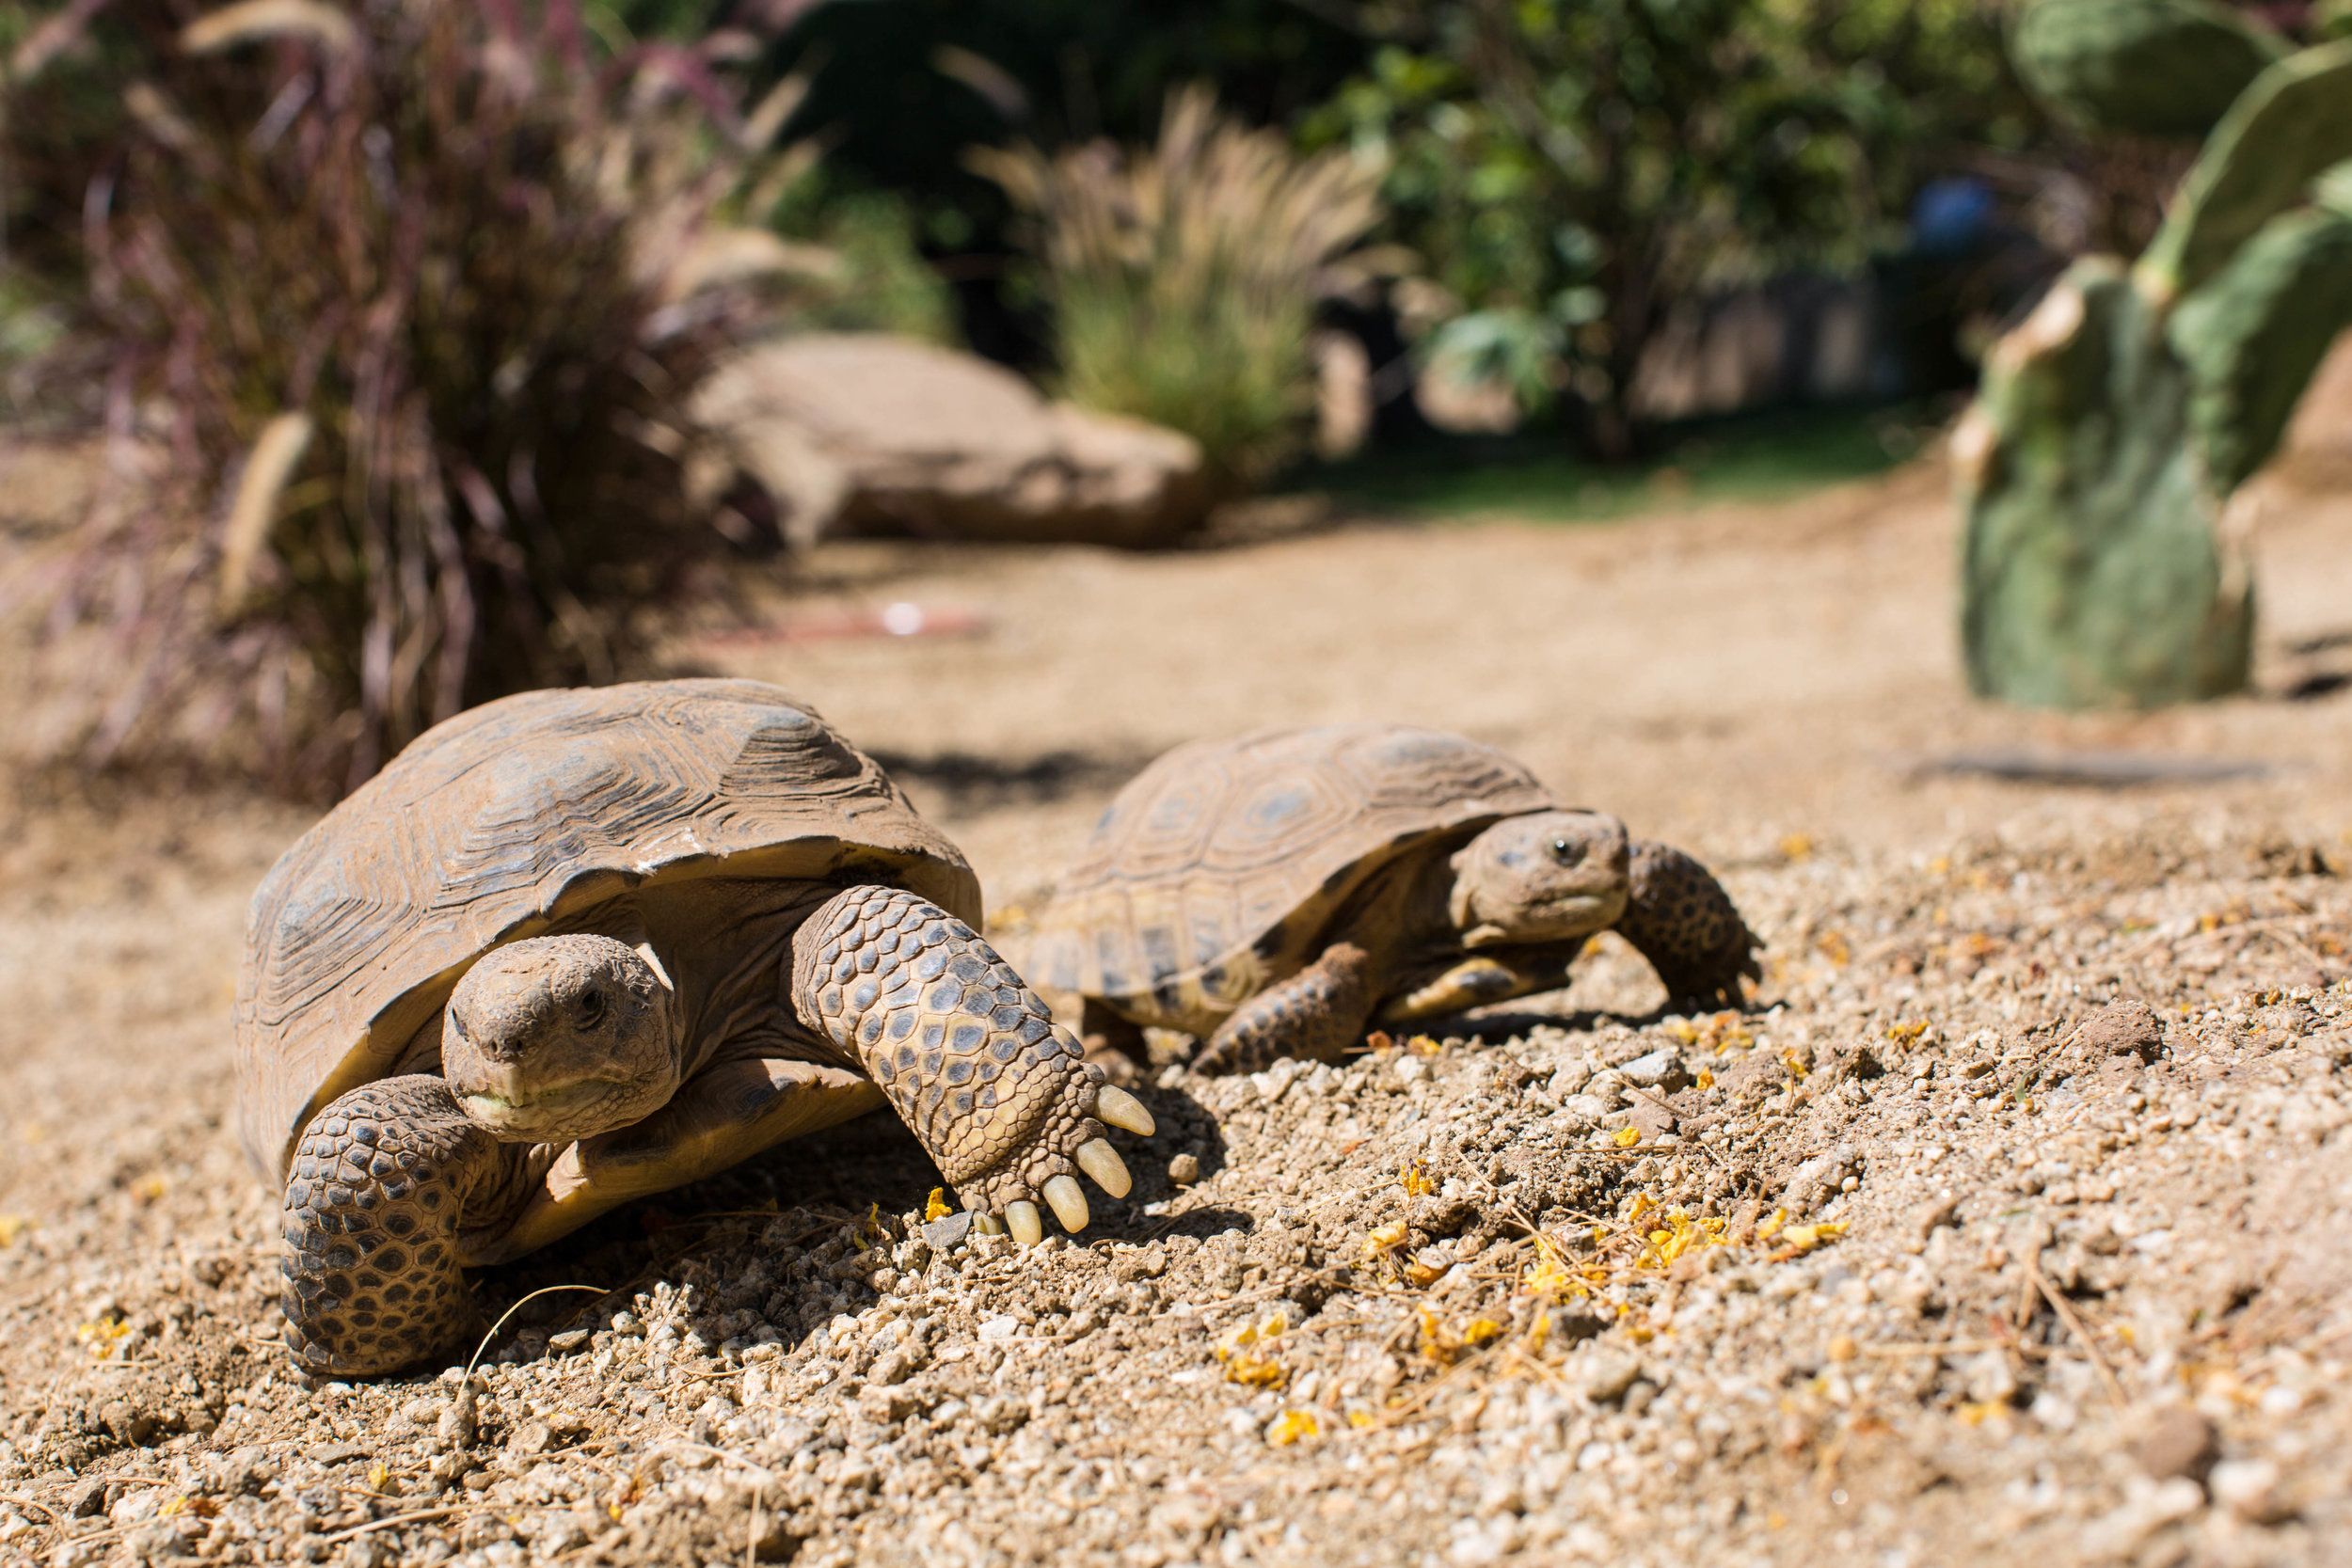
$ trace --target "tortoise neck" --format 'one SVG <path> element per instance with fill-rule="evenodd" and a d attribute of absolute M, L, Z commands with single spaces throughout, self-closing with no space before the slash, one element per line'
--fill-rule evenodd
<path fill-rule="evenodd" d="M 747 1046 L 787 1056 L 794 1031 L 784 1009 L 792 934 L 810 913 L 836 892 L 822 884 L 774 879 L 707 879 L 666 886 L 640 898 L 648 939 L 672 982 L 674 1028 L 681 1077 L 690 1077 L 722 1053 Z"/>
<path fill-rule="evenodd" d="M 1458 947 L 1450 911 L 1454 877 L 1449 855 L 1408 856 L 1375 872 L 1338 915 L 1331 933 L 1356 943 L 1372 956 L 1377 972 L 1387 975 L 1406 968 L 1434 962 Z"/>

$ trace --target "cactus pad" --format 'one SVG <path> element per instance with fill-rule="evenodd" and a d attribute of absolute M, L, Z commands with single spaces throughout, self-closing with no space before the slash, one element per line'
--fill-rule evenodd
<path fill-rule="evenodd" d="M 2211 697 L 2242 689 L 2249 675 L 2252 605 L 2243 563 L 2222 541 L 2217 502 L 2191 438 L 2191 372 L 2168 344 L 2162 323 L 2115 261 L 2077 262 L 2031 316 L 1994 350 L 1978 404 L 1955 438 L 1964 510 L 1963 638 L 1971 686 L 1979 694 L 2048 707 L 2143 706 Z"/>
<path fill-rule="evenodd" d="M 2241 21 L 2227 9 L 2197 0 L 2039 0 L 2026 8 L 2013 31 L 2010 52 L 2022 77 L 2036 94 L 2099 130 L 2146 135 L 2203 136 L 2219 121 L 2239 94 L 2285 51 L 2276 36 Z"/>

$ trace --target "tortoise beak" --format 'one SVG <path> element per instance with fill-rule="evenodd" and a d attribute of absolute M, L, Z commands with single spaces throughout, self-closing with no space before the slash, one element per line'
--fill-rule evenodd
<path fill-rule="evenodd" d="M 616 1119 L 609 1113 L 615 1102 L 625 1101 L 621 1085 L 606 1078 L 584 1078 L 559 1085 L 529 1084 L 516 1069 L 492 1067 L 489 1085 L 466 1088 L 459 1096 L 471 1119 L 506 1141 L 566 1141 L 605 1132 L 638 1118 L 632 1113 Z"/>

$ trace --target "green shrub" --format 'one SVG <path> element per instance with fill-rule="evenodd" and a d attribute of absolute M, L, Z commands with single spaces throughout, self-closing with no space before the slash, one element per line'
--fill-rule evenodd
<path fill-rule="evenodd" d="M 1085 405 L 1162 423 L 1200 441 L 1214 479 L 1230 487 L 1259 480 L 1300 449 L 1314 404 L 1310 339 L 1316 304 L 1362 276 L 1361 240 L 1377 222 L 1380 169 L 1340 150 L 1302 157 L 1277 132 L 1248 127 L 1220 114 L 1210 93 L 1195 87 L 1172 96 L 1156 147 L 1133 153 L 1097 143 L 1049 156 L 1032 148 L 976 153 L 975 166 L 1000 183 L 1029 220 L 1028 246 L 1051 311 L 1061 393 Z"/>
<path fill-rule="evenodd" d="M 40 679 L 71 714 L 77 754 L 209 753 L 304 791 L 349 786 L 431 723 L 506 689 L 622 673 L 715 535 L 682 498 L 688 398 L 747 319 L 748 277 L 776 261 L 773 237 L 716 226 L 755 161 L 736 109 L 707 58 L 671 45 L 604 58 L 568 5 L 430 0 L 256 0 L 200 16 L 156 0 L 121 13 L 140 72 L 117 86 L 135 124 L 94 194 L 87 328 L 109 360 L 110 422 L 126 444 L 165 448 L 164 479 L 89 523 L 63 574 L 53 649 Z"/>
<path fill-rule="evenodd" d="M 795 280 L 784 314 L 788 326 L 808 330 L 888 332 L 949 345 L 959 339 L 955 300 L 946 282 L 923 256 L 916 242 L 916 221 L 907 203 L 891 194 L 867 191 L 834 192 L 819 178 L 800 182 L 816 189 L 792 195 L 767 219 L 781 234 L 814 245 L 828 259 L 809 275 Z"/>

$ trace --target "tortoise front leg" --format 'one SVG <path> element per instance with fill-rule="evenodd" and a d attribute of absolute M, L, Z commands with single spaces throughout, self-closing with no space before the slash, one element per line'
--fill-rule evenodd
<path fill-rule="evenodd" d="M 1198 1070 L 1214 1073 L 1260 1069 L 1282 1055 L 1323 1061 L 1334 1060 L 1363 1036 L 1376 1000 L 1371 981 L 1372 958 L 1361 947 L 1343 942 L 1333 945 L 1313 964 L 1289 979 L 1264 990 L 1226 1019 L 1216 1030 L 1194 1063 Z"/>
<path fill-rule="evenodd" d="M 392 1371 L 450 1347 L 476 1321 L 475 1307 L 464 1277 L 469 1235 L 500 1228 L 528 1194 L 535 1162 L 534 1146 L 501 1143 L 468 1117 L 443 1078 L 421 1074 L 383 1079 L 345 1093 L 314 1117 L 294 1155 L 283 1208 L 286 1340 L 296 1361 L 320 1375 L 368 1375 Z"/>
<path fill-rule="evenodd" d="M 1614 929 L 1649 961 L 1675 1001 L 1737 1006 L 1742 1001 L 1740 977 L 1761 978 L 1754 949 L 1762 946 L 1721 884 L 1701 863 L 1680 850 L 1660 843 L 1640 840 L 1631 847 L 1629 903 Z"/>
<path fill-rule="evenodd" d="M 1055 1025 L 1044 1004 L 972 927 L 920 895 L 884 885 L 843 891 L 813 912 L 795 934 L 790 982 L 792 1004 L 806 1027 L 869 1073 L 969 1207 L 1001 1212 L 1023 1242 L 1041 1240 L 1041 1197 L 1073 1232 L 1091 1217 L 1074 1174 L 1082 1169 L 1115 1197 L 1129 1191 L 1129 1174 L 1104 1136 L 1104 1121 L 1148 1136 L 1154 1123 L 1143 1106 L 1086 1062 L 1068 1031 Z"/>

